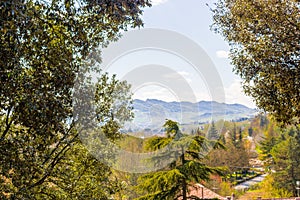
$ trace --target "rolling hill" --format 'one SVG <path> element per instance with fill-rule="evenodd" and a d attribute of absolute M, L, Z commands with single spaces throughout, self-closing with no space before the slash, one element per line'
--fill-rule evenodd
<path fill-rule="evenodd" d="M 126 123 L 125 130 L 135 132 L 140 131 L 161 132 L 161 128 L 165 121 L 165 119 L 170 119 L 174 120 L 178 122 L 182 125 L 197 125 L 210 122 L 215 121 L 222 119 L 227 120 L 232 120 L 239 121 L 251 118 L 257 113 L 257 109 L 252 109 L 240 104 L 230 104 L 220 103 L 213 101 L 200 101 L 195 103 L 189 102 L 167 102 L 160 100 L 154 99 L 140 100 L 136 99 L 133 101 L 134 113 L 134 119 L 131 123 Z"/>

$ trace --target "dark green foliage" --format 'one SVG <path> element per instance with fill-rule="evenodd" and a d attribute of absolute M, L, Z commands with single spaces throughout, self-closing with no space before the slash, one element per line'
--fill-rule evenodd
<path fill-rule="evenodd" d="M 213 140 L 218 140 L 219 138 L 219 133 L 215 125 L 215 122 L 213 121 L 209 129 L 207 136 L 208 139 Z"/>
<path fill-rule="evenodd" d="M 170 120 L 167 120 L 164 126 L 168 132 L 167 131 L 166 137 L 156 137 L 149 139 L 147 147 L 153 150 L 157 150 L 166 147 L 166 151 L 154 158 L 155 159 L 161 159 L 162 157 L 171 161 L 161 171 L 149 173 L 140 177 L 137 189 L 141 191 L 142 196 L 137 199 L 177 199 L 181 197 L 185 200 L 188 198 L 188 193 L 189 187 L 198 182 L 209 179 L 209 175 L 213 173 L 221 173 L 221 169 L 216 167 L 209 167 L 202 162 L 206 154 L 212 147 L 218 148 L 223 146 L 219 143 L 215 143 L 206 139 L 207 138 L 197 135 L 186 135 L 181 133 L 177 123 Z M 161 164 L 161 162 L 156 162 L 157 164 Z"/>
<path fill-rule="evenodd" d="M 105 199 L 113 193 L 109 188 L 113 181 L 109 180 L 109 168 L 99 164 L 95 159 L 90 156 L 80 143 L 78 136 L 78 132 L 75 128 L 74 104 L 73 99 L 75 80 L 81 77 L 82 73 L 100 71 L 96 67 L 95 63 L 100 61 L 95 50 L 98 46 L 105 46 L 109 42 L 117 39 L 121 30 L 142 25 L 140 17 L 142 13 L 142 8 L 149 5 L 148 1 L 141 0 L 137 1 L 129 0 L 95 1 L 87 0 L 81 1 L 65 0 L 42 1 L 36 0 L 0 1 L 0 147 L 0 199 L 101 199 Z M 119 137 L 118 130 L 120 126 L 116 116 L 122 119 L 131 117 L 129 104 L 125 104 L 117 109 L 113 109 L 113 104 L 119 100 L 125 102 L 129 101 L 128 86 L 125 82 L 118 82 L 114 77 L 110 79 L 107 74 L 101 74 L 99 79 L 94 101 L 98 123 L 101 123 L 102 130 L 112 141 Z M 119 95 L 112 96 L 118 90 Z M 105 185 L 101 189 L 98 185 Z"/>
<path fill-rule="evenodd" d="M 246 0 L 219 0 L 214 10 L 213 8 L 214 22 L 212 28 L 224 36 L 231 46 L 230 57 L 234 66 L 234 70 L 243 80 L 244 91 L 254 99 L 258 107 L 272 114 L 279 121 L 285 123 L 300 123 L 299 89 L 300 87 L 300 62 L 299 58 L 300 54 L 300 2 L 297 0 L 283 0 L 279 1 L 275 0 L 258 1 Z"/>
<path fill-rule="evenodd" d="M 163 126 L 165 129 L 165 131 L 167 135 L 168 138 L 169 136 L 170 138 L 171 134 L 176 134 L 179 130 L 178 123 L 174 121 L 170 120 L 166 120 L 165 124 Z"/>
<path fill-rule="evenodd" d="M 37 199 L 41 198 L 44 199 L 56 197 L 54 199 L 71 199 L 91 197 L 92 198 L 101 197 L 102 199 L 111 193 L 112 186 L 113 182 L 108 179 L 110 172 L 110 168 L 102 164 L 89 154 L 87 150 L 81 143 L 78 136 L 78 131 L 75 129 L 74 122 L 63 124 L 65 129 L 56 132 L 52 131 L 50 136 L 40 135 L 38 131 L 21 125 L 12 124 L 5 138 L 1 141 L 1 172 L 0 177 L 3 182 L 0 186 L 4 200 L 8 196 L 15 198 Z M 120 124 L 112 118 L 111 113 L 103 110 L 111 110 L 114 102 L 106 104 L 97 103 L 97 108 L 102 110 L 101 116 L 109 120 L 103 121 L 101 128 L 103 133 L 112 140 L 120 136 L 119 132 Z M 117 87 L 123 85 L 123 82 L 109 82 L 101 83 L 103 88 L 110 88 L 111 92 L 115 91 Z M 106 147 L 102 141 L 98 141 L 101 135 L 95 134 L 96 139 L 92 140 L 93 144 L 99 148 L 101 144 L 105 149 Z M 0 120 L 1 128 L 1 132 L 5 127 L 5 117 Z M 118 92 L 121 96 L 128 92 L 125 88 L 123 92 Z M 101 99 L 108 98 L 103 94 Z M 105 155 L 109 160 L 111 155 Z M 101 187 L 98 185 L 106 185 Z M 90 192 L 96 190 L 98 192 Z"/>
<path fill-rule="evenodd" d="M 239 127 L 239 141 L 241 142 L 243 138 L 242 129 L 242 127 Z"/>
<path fill-rule="evenodd" d="M 260 143 L 260 148 L 263 161 L 264 160 L 269 159 L 267 158 L 271 158 L 271 152 L 272 148 L 280 141 L 277 138 L 273 137 L 265 137 Z"/>
<path fill-rule="evenodd" d="M 248 129 L 248 134 L 251 138 L 253 135 L 253 129 L 254 128 L 250 127 Z"/>
<path fill-rule="evenodd" d="M 300 131 L 299 127 L 280 128 L 273 122 L 268 123 L 267 131 L 266 129 L 263 140 L 260 143 L 259 149 L 260 151 L 260 156 L 265 162 L 266 167 L 275 171 L 272 175 L 275 181 L 273 185 L 274 189 L 279 190 L 281 189 L 292 192 L 296 195 L 295 185 L 296 181 L 300 179 L 300 172 L 299 168 L 300 162 Z"/>
<path fill-rule="evenodd" d="M 268 120 L 266 116 L 267 115 L 259 115 L 260 119 L 260 127 L 264 127 L 268 124 Z"/>
<path fill-rule="evenodd" d="M 231 134 L 232 140 L 234 144 L 237 140 L 237 132 L 236 128 L 237 130 L 236 125 L 234 122 L 234 126 L 232 131 Z"/>
<path fill-rule="evenodd" d="M 289 191 L 293 191 L 294 195 L 296 195 L 296 181 L 300 179 L 300 168 L 299 170 L 300 162 L 300 131 L 298 127 L 295 136 L 290 136 L 286 133 L 286 137 L 282 139 L 283 140 L 279 142 L 273 146 L 270 153 L 272 157 L 274 163 L 273 167 L 276 172 L 274 175 L 276 181 L 275 186 L 278 188 L 283 188 Z"/>

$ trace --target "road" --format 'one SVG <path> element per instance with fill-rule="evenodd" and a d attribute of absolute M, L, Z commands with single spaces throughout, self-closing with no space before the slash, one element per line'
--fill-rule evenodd
<path fill-rule="evenodd" d="M 259 183 L 264 180 L 264 179 L 267 175 L 268 174 L 264 174 L 259 176 L 258 176 L 252 179 L 236 185 L 234 188 L 234 189 L 239 190 L 246 190 L 250 188 L 251 186 Z"/>

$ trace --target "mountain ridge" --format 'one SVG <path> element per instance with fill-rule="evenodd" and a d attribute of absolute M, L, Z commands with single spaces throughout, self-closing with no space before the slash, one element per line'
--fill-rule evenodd
<path fill-rule="evenodd" d="M 169 102 L 157 99 L 148 99 L 144 100 L 138 99 L 133 99 L 133 106 L 134 118 L 132 122 L 126 124 L 125 129 L 134 131 L 149 130 L 160 130 L 162 126 L 166 119 L 171 119 L 176 121 L 180 124 L 191 125 L 197 125 L 210 122 L 215 121 L 222 119 L 227 120 L 235 120 L 235 121 L 248 119 L 253 117 L 257 114 L 257 110 L 253 109 L 241 104 L 236 103 L 232 104 L 221 103 L 214 101 L 206 101 L 202 100 L 194 103 L 186 101 L 179 102 L 175 101 Z"/>

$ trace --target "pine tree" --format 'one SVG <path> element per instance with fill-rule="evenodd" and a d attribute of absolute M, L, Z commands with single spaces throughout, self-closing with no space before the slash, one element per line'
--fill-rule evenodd
<path fill-rule="evenodd" d="M 242 129 L 243 128 L 239 127 L 239 141 L 242 141 L 243 137 L 242 133 Z"/>
<path fill-rule="evenodd" d="M 236 125 L 234 122 L 234 127 L 232 131 L 232 142 L 235 144 L 237 140 L 237 133 L 236 129 Z"/>
<path fill-rule="evenodd" d="M 274 177 L 276 181 L 275 187 L 279 188 L 283 188 L 289 191 L 293 191 L 294 195 L 297 195 L 296 187 L 296 181 L 300 179 L 300 168 L 299 170 L 300 162 L 300 132 L 299 127 L 295 136 L 289 136 L 287 132 L 285 139 L 280 142 L 272 148 L 271 153 L 274 163 L 274 168 L 277 173 L 274 173 Z"/>
<path fill-rule="evenodd" d="M 208 132 L 207 138 L 210 140 L 218 140 L 219 136 L 218 130 L 216 128 L 215 123 L 213 120 L 210 128 Z"/>
<path fill-rule="evenodd" d="M 156 137 L 149 139 L 147 147 L 152 150 L 158 150 L 166 147 L 168 150 L 154 159 L 160 158 L 169 159 L 170 163 L 160 171 L 151 173 L 144 175 L 139 178 L 139 185 L 136 187 L 141 191 L 143 195 L 137 199 L 142 200 L 173 199 L 181 199 L 186 200 L 191 197 L 188 196 L 188 188 L 193 185 L 193 183 L 199 182 L 203 180 L 208 180 L 211 173 L 221 173 L 221 169 L 216 167 L 210 167 L 204 164 L 203 160 L 206 154 L 213 145 L 214 148 L 223 147 L 219 142 L 215 146 L 213 142 L 208 140 L 204 137 L 197 135 L 185 135 L 179 130 L 178 123 L 170 120 L 167 120 L 164 126 L 166 131 L 166 137 Z M 162 164 L 159 161 L 158 164 Z"/>

